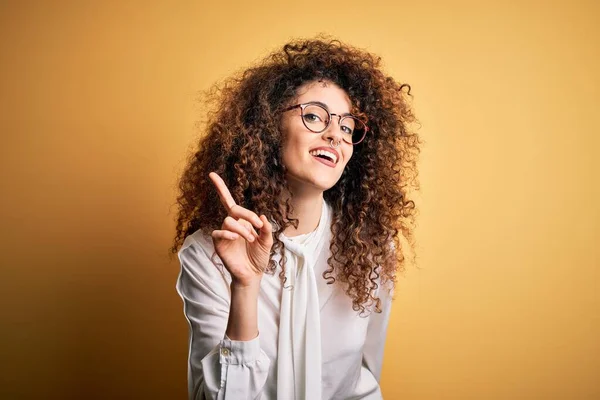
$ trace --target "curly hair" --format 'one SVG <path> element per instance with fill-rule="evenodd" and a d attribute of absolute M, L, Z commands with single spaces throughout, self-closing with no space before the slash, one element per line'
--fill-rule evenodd
<path fill-rule="evenodd" d="M 171 252 L 176 253 L 187 236 L 198 230 L 208 235 L 220 226 L 226 215 L 215 189 L 207 176 L 213 170 L 223 178 L 237 204 L 269 217 L 275 222 L 274 239 L 270 261 L 265 273 L 273 274 L 280 267 L 279 277 L 285 282 L 285 259 L 279 234 L 291 225 L 297 227 L 298 220 L 291 217 L 293 211 L 289 200 L 282 202 L 282 195 L 287 192 L 286 169 L 281 160 L 282 136 L 280 128 L 281 111 L 295 99 L 298 87 L 316 81 L 330 82 L 345 90 L 351 100 L 353 112 L 368 116 L 369 132 L 364 141 L 357 145 L 339 181 L 330 189 L 324 192 L 324 198 L 333 208 L 331 255 L 323 277 L 329 285 L 338 280 L 344 284 L 346 293 L 352 300 L 354 310 L 363 313 L 368 308 L 380 312 L 380 300 L 375 294 L 379 281 L 381 285 L 395 286 L 397 271 L 404 271 L 405 252 L 400 241 L 400 234 L 414 250 L 415 203 L 407 197 L 411 187 L 419 188 L 416 164 L 422 141 L 417 134 L 409 131 L 409 127 L 416 119 L 408 103 L 411 87 L 400 83 L 380 71 L 381 57 L 324 36 L 312 39 L 299 39 L 289 42 L 257 64 L 212 87 L 205 102 L 213 106 L 196 149 L 189 157 L 178 184 L 176 234 Z M 279 251 L 282 256 L 278 265 L 272 258 Z"/>

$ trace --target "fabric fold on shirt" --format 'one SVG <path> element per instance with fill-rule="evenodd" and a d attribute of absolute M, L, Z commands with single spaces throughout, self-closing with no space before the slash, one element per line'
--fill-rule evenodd
<path fill-rule="evenodd" d="M 278 346 L 278 364 L 277 395 L 278 399 L 321 399 L 322 380 L 320 308 L 317 281 L 314 271 L 315 258 L 320 252 L 325 242 L 324 238 L 331 225 L 331 208 L 323 199 L 321 218 L 315 231 L 307 234 L 289 238 L 281 233 L 280 238 L 284 245 L 286 276 L 287 280 L 282 292 Z"/>

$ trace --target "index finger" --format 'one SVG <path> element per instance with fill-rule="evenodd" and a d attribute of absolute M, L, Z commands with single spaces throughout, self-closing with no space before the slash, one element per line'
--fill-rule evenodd
<path fill-rule="evenodd" d="M 244 207 L 237 205 L 225 183 L 219 175 L 213 172 L 210 172 L 209 176 L 216 188 L 220 198 L 221 202 L 225 207 L 228 215 L 232 216 L 238 219 L 241 218 L 251 222 L 259 228 L 262 228 L 263 224 L 262 220 L 253 212 L 244 208 Z"/>
<path fill-rule="evenodd" d="M 220 198 L 221 202 L 225 207 L 229 215 L 230 210 L 236 205 L 236 203 L 222 178 L 214 172 L 210 172 L 209 176 L 215 187 Z"/>

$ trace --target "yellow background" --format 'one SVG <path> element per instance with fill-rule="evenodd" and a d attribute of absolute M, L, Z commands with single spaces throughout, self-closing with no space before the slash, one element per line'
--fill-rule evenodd
<path fill-rule="evenodd" d="M 179 264 L 166 255 L 173 233 L 174 183 L 195 136 L 194 123 L 201 116 L 194 102 L 196 93 L 266 54 L 290 38 L 325 32 L 383 56 L 387 72 L 411 86 L 425 144 L 420 162 L 422 190 L 419 196 L 418 267 L 411 266 L 400 282 L 389 331 L 382 382 L 385 399 L 600 399 L 599 170 L 600 7 L 593 1 L 470 1 L 356 2 L 331 0 L 266 2 L 120 2 L 2 2 L 0 6 L 1 220 L 2 244 L 0 399 L 183 399 L 186 394 L 187 327 L 174 286 Z"/>

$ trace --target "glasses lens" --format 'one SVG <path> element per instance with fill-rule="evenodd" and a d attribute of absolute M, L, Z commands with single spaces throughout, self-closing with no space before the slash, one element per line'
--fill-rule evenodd
<path fill-rule="evenodd" d="M 304 108 L 303 115 L 303 120 L 307 128 L 315 132 L 321 132 L 326 128 L 328 124 L 328 120 L 329 116 L 327 112 L 323 107 L 316 105 L 309 105 Z"/>
<path fill-rule="evenodd" d="M 363 121 L 357 118 L 351 116 L 347 116 L 341 119 L 341 126 L 340 128 L 344 135 L 344 141 L 354 144 L 358 143 L 364 138 L 366 131 L 366 126 Z"/>

